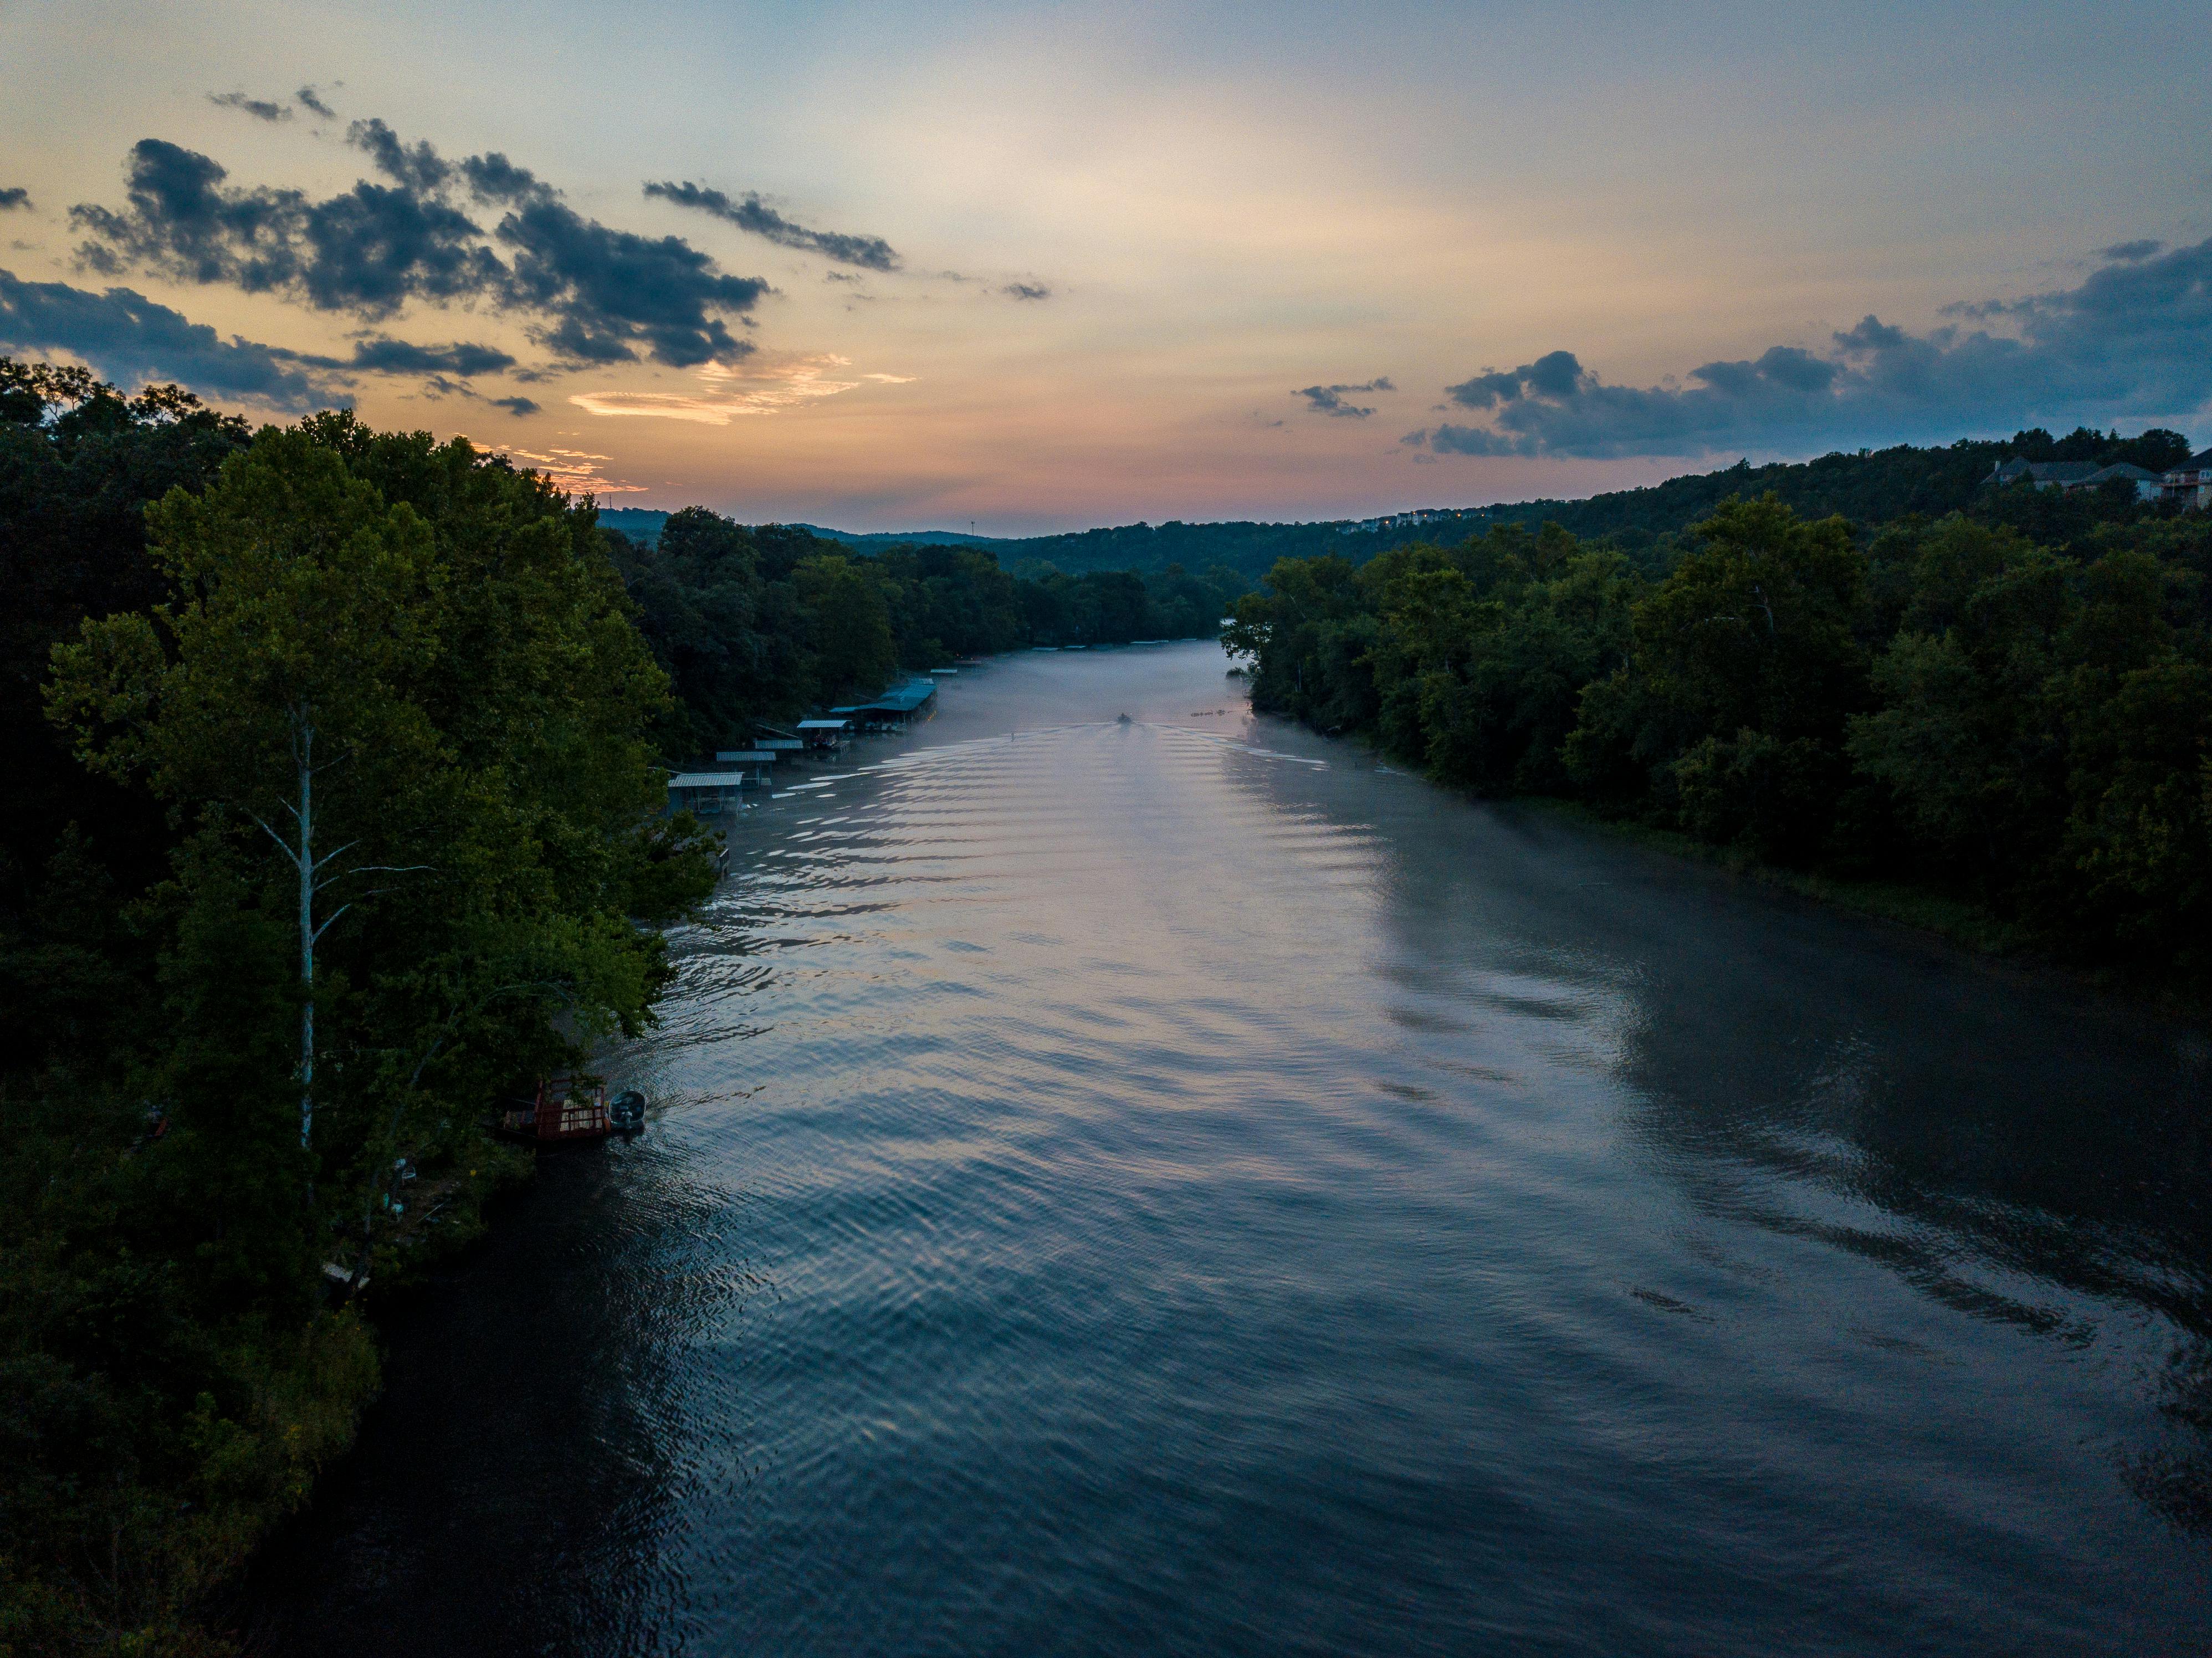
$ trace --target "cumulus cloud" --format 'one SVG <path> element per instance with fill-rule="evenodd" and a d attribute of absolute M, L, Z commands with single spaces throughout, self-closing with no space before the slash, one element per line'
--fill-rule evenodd
<path fill-rule="evenodd" d="M 529 203 L 501 221 L 498 237 L 514 249 L 509 303 L 533 308 L 554 319 L 538 332 L 542 342 L 567 359 L 597 363 L 633 360 L 641 343 L 653 360 L 678 367 L 734 361 L 756 348 L 730 333 L 724 318 L 748 313 L 769 288 L 764 280 L 722 274 L 710 258 L 676 236 L 652 239 L 609 228 L 551 199 Z"/>
<path fill-rule="evenodd" d="M 156 380 L 179 381 L 215 395 L 250 398 L 281 410 L 294 410 L 348 402 L 345 391 L 360 374 L 424 375 L 446 392 L 475 395 L 464 383 L 470 377 L 513 368 L 516 359 L 497 348 L 466 341 L 426 346 L 379 335 L 358 339 L 346 356 L 315 354 L 232 337 L 225 342 L 208 325 L 192 324 L 180 313 L 125 287 L 97 293 L 59 282 L 27 282 L 0 270 L 0 345 L 13 349 L 65 351 L 92 364 L 104 377 L 127 386 Z"/>
<path fill-rule="evenodd" d="M 1698 456 L 1731 449 L 1804 453 L 1818 448 L 1957 437 L 1971 431 L 2124 419 L 2186 419 L 2212 401 L 2212 240 L 2166 252 L 2156 242 L 2123 243 L 2103 252 L 2106 262 L 2075 288 L 2012 301 L 1983 301 L 1948 309 L 1992 327 L 1943 325 L 1918 335 L 1869 315 L 1816 351 L 1776 345 L 1753 359 L 1709 362 L 1691 371 L 1687 385 L 1637 387 L 1607 384 L 1569 350 L 1554 351 L 1510 370 L 1487 370 L 1445 390 L 1452 405 L 1484 417 L 1480 424 L 1446 422 L 1407 434 L 1404 444 L 1434 453 L 1574 457 Z"/>
<path fill-rule="evenodd" d="M 1052 288 L 1041 284 L 1017 282 L 1004 285 L 1000 290 L 1002 295 L 1018 301 L 1042 301 L 1052 298 Z"/>
<path fill-rule="evenodd" d="M 541 405 L 532 399 L 524 396 L 519 395 L 490 400 L 492 406 L 504 409 L 518 418 L 541 412 Z"/>
<path fill-rule="evenodd" d="M 345 135 L 348 143 L 367 154 L 376 167 L 400 185 L 427 194 L 442 191 L 453 174 L 452 165 L 439 156 L 427 140 L 409 147 L 382 119 L 373 118 L 351 123 Z"/>
<path fill-rule="evenodd" d="M 88 363 L 105 379 L 128 387 L 155 380 L 177 381 L 211 394 L 252 400 L 283 411 L 295 412 L 345 400 L 335 395 L 326 380 L 292 353 L 234 336 L 226 342 L 209 325 L 193 324 L 179 313 L 120 286 L 96 294 L 64 283 L 25 282 L 0 269 L 0 345 L 13 350 L 63 349 Z"/>
<path fill-rule="evenodd" d="M 740 360 L 755 349 L 728 325 L 744 321 L 769 288 L 763 279 L 730 275 L 679 237 L 648 238 L 612 229 L 574 211 L 552 188 L 496 152 L 450 162 L 427 143 L 406 143 L 382 120 L 356 121 L 347 136 L 390 183 L 359 180 L 349 191 L 318 201 L 296 190 L 229 185 L 226 169 L 208 156 L 158 139 L 142 140 L 130 153 L 125 210 L 81 203 L 71 218 L 87 237 L 77 251 L 84 265 L 109 276 L 140 267 L 176 280 L 275 293 L 318 309 L 349 312 L 370 322 L 391 316 L 410 302 L 481 304 L 525 316 L 532 336 L 566 361 L 599 364 L 644 356 L 679 368 Z M 460 193 L 506 211 L 489 231 L 456 200 Z"/>
<path fill-rule="evenodd" d="M 481 244 L 481 228 L 448 203 L 410 186 L 387 187 L 363 180 L 342 194 L 315 203 L 296 190 L 228 188 L 227 170 L 205 155 L 149 138 L 131 151 L 125 212 L 83 203 L 72 209 L 71 220 L 89 236 L 78 252 L 87 266 L 112 276 L 133 264 L 183 282 L 230 284 L 248 292 L 282 292 L 322 310 L 348 310 L 371 319 L 392 314 L 410 300 L 454 301 L 495 294 L 507 274 L 498 258 Z"/>
<path fill-rule="evenodd" d="M 779 245 L 817 253 L 839 263 L 886 272 L 899 269 L 901 258 L 882 237 L 812 229 L 793 222 L 764 203 L 757 193 L 749 192 L 736 201 L 720 191 L 688 182 L 647 182 L 643 194 L 706 213 Z"/>
<path fill-rule="evenodd" d="M 300 106 L 325 118 L 335 118 L 336 112 L 318 94 L 317 88 L 311 84 L 303 86 L 295 93 L 295 97 Z"/>
<path fill-rule="evenodd" d="M 290 119 L 294 112 L 289 105 L 278 101 L 252 99 L 242 92 L 209 94 L 209 101 L 216 106 L 235 109 L 265 122 L 275 123 Z"/>
<path fill-rule="evenodd" d="M 18 186 L 0 188 L 0 211 L 27 208 L 31 205 L 27 188 Z"/>
<path fill-rule="evenodd" d="M 552 199 L 558 193 L 526 169 L 514 164 L 501 152 L 493 152 L 465 158 L 459 163 L 460 172 L 468 183 L 471 194 L 480 202 L 520 203 Z"/>
<path fill-rule="evenodd" d="M 1347 400 L 1350 396 L 1382 392 L 1394 392 L 1397 389 L 1388 376 L 1378 376 L 1368 382 L 1358 384 L 1317 385 L 1297 390 L 1291 394 L 1307 399 L 1309 412 L 1340 418 L 1365 419 L 1375 413 L 1373 407 L 1359 406 Z"/>

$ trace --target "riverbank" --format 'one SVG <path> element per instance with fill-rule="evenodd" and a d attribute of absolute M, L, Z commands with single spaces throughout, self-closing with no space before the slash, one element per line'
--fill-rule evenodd
<path fill-rule="evenodd" d="M 1942 938 L 1962 948 L 1989 957 L 2014 958 L 2033 955 L 2034 941 L 2028 931 L 1969 901 L 1911 884 L 1838 877 L 1777 866 L 1738 848 L 1713 846 L 1683 833 L 1601 814 L 1583 803 L 1558 797 L 1528 796 L 1498 802 L 1568 822 L 1671 856 L 1727 871 L 1756 883 Z"/>
<path fill-rule="evenodd" d="M 1910 931 L 1987 962 L 2051 978 L 2099 995 L 2115 997 L 2162 1016 L 2200 1023 L 2212 1017 L 2212 987 L 2112 965 L 2086 964 L 2056 952 L 2030 929 L 1958 896 L 1907 883 L 1850 878 L 1777 866 L 1734 847 L 1717 847 L 1679 832 L 1602 815 L 1581 802 L 1553 797 L 1517 797 L 1492 803 L 1525 811 L 1663 855 L 1727 872 L 1752 884 Z"/>

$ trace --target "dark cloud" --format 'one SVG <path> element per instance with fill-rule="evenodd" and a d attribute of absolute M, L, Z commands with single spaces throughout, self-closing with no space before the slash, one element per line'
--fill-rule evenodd
<path fill-rule="evenodd" d="M 252 99 L 241 91 L 219 94 L 209 94 L 209 102 L 218 106 L 235 109 L 265 122 L 275 123 L 291 119 L 294 112 L 289 105 L 276 101 Z"/>
<path fill-rule="evenodd" d="M 391 315 L 412 299 L 441 302 L 499 297 L 505 273 L 496 255 L 480 243 L 481 228 L 464 213 L 436 197 L 404 185 L 388 188 L 362 180 L 350 191 L 310 206 L 304 217 L 296 283 L 307 302 L 320 309 L 349 311 L 370 319 Z"/>
<path fill-rule="evenodd" d="M 496 257 L 481 245 L 481 227 L 447 203 L 408 186 L 388 187 L 361 180 L 352 190 L 318 203 L 293 190 L 228 188 L 226 170 L 204 155 L 149 138 L 132 147 L 127 180 L 128 212 L 82 204 L 71 210 L 72 221 L 90 237 L 77 251 L 84 264 L 110 276 L 134 264 L 184 282 L 230 284 L 249 292 L 283 292 L 319 309 L 351 311 L 369 319 L 389 315 L 411 299 L 448 301 L 495 294 L 506 272 Z"/>
<path fill-rule="evenodd" d="M 127 213 L 83 203 L 71 209 L 71 221 L 93 239 L 79 249 L 84 262 L 107 275 L 136 263 L 182 280 L 207 283 L 223 282 L 258 292 L 296 277 L 300 262 L 294 246 L 307 203 L 300 191 L 225 190 L 226 170 L 206 156 L 159 140 L 147 139 L 133 146 L 126 177 Z"/>
<path fill-rule="evenodd" d="M 313 84 L 301 87 L 295 94 L 297 103 L 312 112 L 325 118 L 335 118 L 337 113 L 319 94 Z"/>
<path fill-rule="evenodd" d="M 1435 452 L 1480 455 L 1690 456 L 1753 449 L 1778 453 L 1960 436 L 1970 432 L 2125 419 L 2186 418 L 2212 400 L 2212 239 L 2197 246 L 2160 252 L 2159 243 L 2124 243 L 2105 252 L 2108 262 L 2073 288 L 2019 301 L 1951 307 L 1950 314 L 2001 324 L 2008 332 L 1948 325 L 1919 335 L 1869 316 L 1817 353 L 1781 345 L 1745 361 L 1709 362 L 1690 372 L 1688 385 L 1639 388 L 1607 384 L 1565 350 L 1506 371 L 1486 371 L 1446 390 L 1454 405 L 1488 416 L 1485 424 L 1445 423 L 1408 434 L 1404 442 Z"/>
<path fill-rule="evenodd" d="M 27 208 L 31 205 L 27 187 L 15 187 L 0 188 L 0 211 Z"/>
<path fill-rule="evenodd" d="M 352 122 L 346 133 L 347 142 L 369 155 L 374 164 L 398 184 L 415 191 L 432 194 L 443 189 L 453 174 L 452 165 L 439 156 L 427 140 L 410 147 L 403 143 L 390 126 L 380 118 L 371 118 Z"/>
<path fill-rule="evenodd" d="M 526 169 L 512 163 L 502 152 L 492 152 L 466 158 L 459 166 L 475 197 L 482 202 L 518 204 L 553 198 L 558 194 Z"/>
<path fill-rule="evenodd" d="M 1016 282 L 1005 285 L 999 290 L 1002 295 L 1018 301 L 1042 301 L 1052 298 L 1052 290 L 1045 285 Z"/>
<path fill-rule="evenodd" d="M 224 342 L 210 325 L 192 324 L 180 313 L 123 287 L 94 293 L 59 282 L 27 282 L 0 269 L 0 344 L 12 349 L 62 349 L 86 361 L 104 378 L 129 388 L 152 380 L 174 380 L 210 394 L 249 399 L 292 413 L 344 400 L 289 352 L 234 337 Z"/>
<path fill-rule="evenodd" d="M 541 200 L 526 204 L 501 222 L 497 237 L 514 249 L 510 290 L 514 301 L 557 319 L 538 333 L 542 342 L 568 359 L 596 363 L 635 358 L 634 344 L 644 344 L 653 360 L 678 367 L 734 361 L 756 349 L 731 335 L 722 318 L 748 313 L 769 288 L 763 280 L 721 274 L 711 258 L 678 237 L 648 239 L 587 221 L 558 201 Z"/>
<path fill-rule="evenodd" d="M 371 321 L 392 315 L 410 301 L 477 303 L 529 316 L 532 336 L 570 361 L 605 362 L 647 356 L 677 367 L 738 360 L 755 348 L 730 331 L 728 319 L 744 319 L 769 288 L 764 280 L 731 276 L 679 237 L 647 238 L 613 230 L 568 208 L 552 188 L 496 152 L 451 163 L 426 143 L 407 145 L 380 119 L 354 122 L 347 137 L 391 183 L 360 180 L 349 191 L 318 202 L 295 190 L 230 187 L 225 169 L 209 157 L 158 139 L 142 140 L 130 153 L 126 211 L 80 204 L 71 218 L 88 236 L 77 252 L 86 266 L 112 276 L 135 265 L 180 280 L 280 294 L 319 309 L 349 312 Z M 454 203 L 462 186 L 478 201 L 509 210 L 490 231 Z"/>
<path fill-rule="evenodd" d="M 2164 250 L 2166 245 L 2160 240 L 2144 239 L 2118 243 L 2097 251 L 2099 257 L 2109 262 L 2136 262 L 2153 257 Z"/>
<path fill-rule="evenodd" d="M 529 398 L 519 395 L 507 398 L 490 400 L 492 406 L 506 409 L 516 417 L 523 417 L 540 412 L 541 405 Z"/>
<path fill-rule="evenodd" d="M 514 367 L 515 359 L 508 353 L 480 343 L 459 343 L 440 346 L 422 346 L 385 336 L 357 342 L 352 357 L 341 365 L 332 361 L 328 366 L 341 366 L 365 372 L 385 374 L 440 374 L 466 377 L 502 371 Z"/>
<path fill-rule="evenodd" d="M 736 202 L 720 191 L 687 182 L 647 182 L 643 187 L 645 195 L 702 211 L 781 246 L 817 252 L 840 263 L 883 271 L 898 270 L 902 260 L 887 242 L 880 237 L 815 230 L 799 225 L 763 204 L 757 193 L 749 193 Z"/>
<path fill-rule="evenodd" d="M 1364 419 L 1375 414 L 1372 407 L 1360 406 L 1347 401 L 1347 396 L 1380 392 L 1395 392 L 1397 388 L 1388 376 L 1378 376 L 1368 382 L 1358 384 L 1317 385 L 1297 390 L 1292 395 L 1307 398 L 1309 411 L 1334 417 Z"/>

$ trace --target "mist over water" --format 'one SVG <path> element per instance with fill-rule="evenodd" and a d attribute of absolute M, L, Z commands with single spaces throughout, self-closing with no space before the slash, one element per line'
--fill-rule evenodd
<path fill-rule="evenodd" d="M 1249 716 L 1215 646 L 994 660 L 947 683 L 933 722 L 793 778 L 732 826 L 732 872 L 701 922 L 673 940 L 683 973 L 662 1029 L 606 1066 L 654 1101 L 641 1140 L 544 1159 L 540 1182 L 396 1329 L 388 1394 L 308 1523 L 263 1564 L 252 1625 L 266 1651 L 311 1653 L 2142 1653 L 2200 1649 L 2212 1599 L 2212 1150 L 2205 1140 L 2208 1049 L 2183 1029 L 1525 813 L 1460 801 L 1346 745 Z"/>

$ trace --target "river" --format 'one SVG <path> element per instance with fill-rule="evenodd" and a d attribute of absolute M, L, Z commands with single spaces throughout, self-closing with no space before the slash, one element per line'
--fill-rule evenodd
<path fill-rule="evenodd" d="M 386 1396 L 308 1518 L 257 1573 L 255 1644 L 296 1654 L 2078 1654 L 2202 1651 L 2212 1606 L 2212 1181 L 2206 1045 L 2181 1026 L 1524 811 L 1465 802 L 1341 743 L 1251 716 L 1217 646 L 1192 644 L 1001 658 L 946 681 L 935 720 L 829 767 L 800 768 L 732 828 L 732 871 L 702 920 L 672 940 L 682 973 L 661 1029 L 610 1062 L 653 1100 L 640 1140 L 552 1157 L 487 1243 L 398 1318 Z"/>

